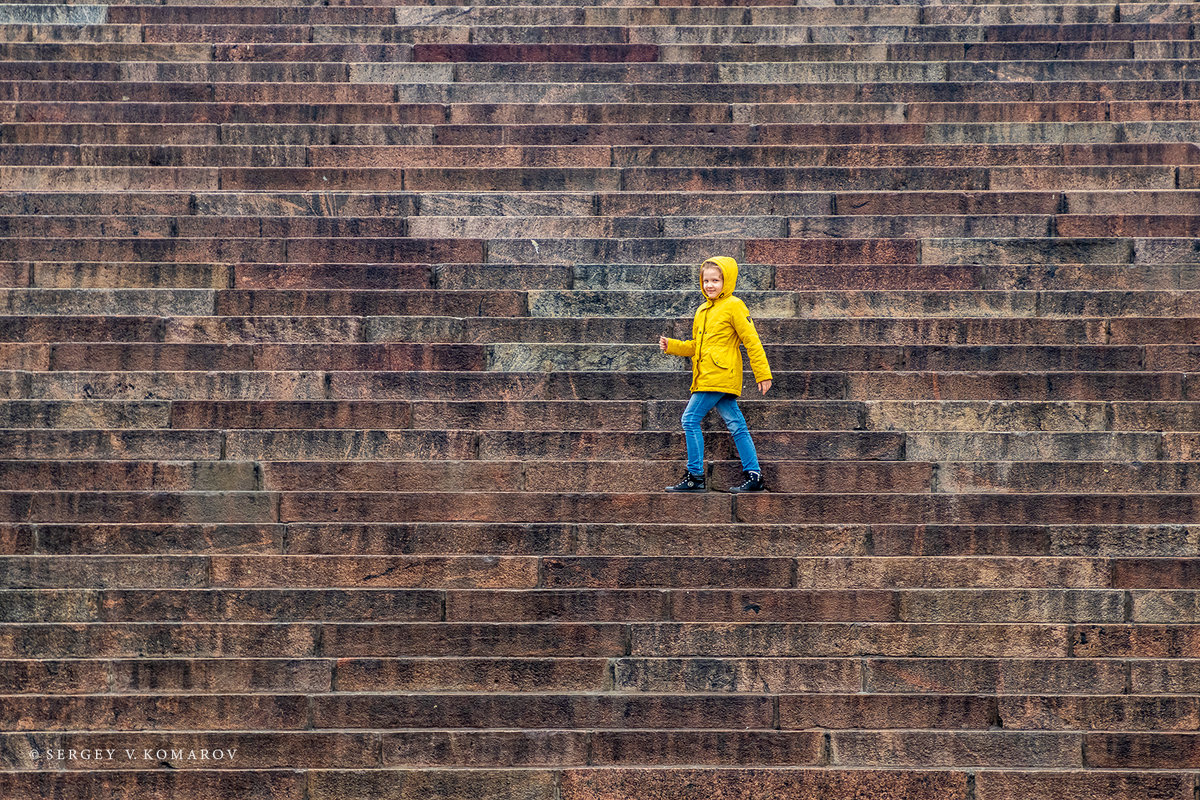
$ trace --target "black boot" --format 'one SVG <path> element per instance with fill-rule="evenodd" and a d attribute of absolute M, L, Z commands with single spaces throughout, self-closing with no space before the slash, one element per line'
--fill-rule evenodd
<path fill-rule="evenodd" d="M 744 481 L 741 485 L 730 487 L 729 492 L 733 493 L 756 492 L 761 492 L 767 490 L 762 479 L 761 472 L 751 471 L 743 471 L 743 475 Z"/>
<path fill-rule="evenodd" d="M 704 475 L 693 475 L 688 472 L 680 482 L 672 486 L 666 487 L 665 491 L 671 493 L 702 493 L 707 491 Z"/>

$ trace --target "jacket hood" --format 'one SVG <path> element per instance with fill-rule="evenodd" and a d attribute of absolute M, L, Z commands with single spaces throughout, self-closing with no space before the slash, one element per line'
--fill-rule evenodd
<path fill-rule="evenodd" d="M 738 273 L 738 265 L 735 259 L 728 257 L 714 257 L 706 260 L 702 265 L 700 273 L 700 279 L 701 290 L 703 296 L 703 270 L 706 265 L 713 264 L 720 268 L 723 275 L 724 285 L 722 291 L 713 302 L 731 296 L 735 290 Z M 704 295 L 705 301 L 710 299 Z"/>

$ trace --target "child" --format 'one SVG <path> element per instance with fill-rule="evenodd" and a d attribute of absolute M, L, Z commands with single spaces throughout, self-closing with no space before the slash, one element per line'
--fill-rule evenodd
<path fill-rule="evenodd" d="M 706 492 L 703 452 L 704 444 L 699 424 L 709 411 L 716 408 L 733 437 L 742 465 L 744 482 L 728 490 L 735 493 L 765 491 L 755 449 L 747 426 L 736 400 L 742 391 L 743 367 L 739 344 L 745 345 L 759 390 L 764 396 L 771 386 L 772 376 L 763 347 L 744 303 L 733 295 L 738 272 L 737 261 L 728 257 L 716 257 L 703 262 L 700 276 L 701 288 L 706 300 L 694 315 L 692 340 L 684 341 L 660 337 L 659 344 L 663 352 L 692 359 L 692 395 L 681 419 L 687 446 L 687 474 L 678 484 L 666 488 L 667 492 Z"/>

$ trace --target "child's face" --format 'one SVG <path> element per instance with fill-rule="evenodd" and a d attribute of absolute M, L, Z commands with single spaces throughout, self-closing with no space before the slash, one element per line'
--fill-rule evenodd
<path fill-rule="evenodd" d="M 720 268 L 713 266 L 708 266 L 703 269 L 701 277 L 703 293 L 710 299 L 714 299 L 719 296 L 723 289 L 724 282 L 723 273 Z"/>

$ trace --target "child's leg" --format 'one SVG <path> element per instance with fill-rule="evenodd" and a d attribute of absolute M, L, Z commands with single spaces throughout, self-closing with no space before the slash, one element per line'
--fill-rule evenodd
<path fill-rule="evenodd" d="M 722 398 L 724 394 L 717 392 L 694 392 L 691 397 L 683 413 L 681 420 L 686 442 L 688 459 L 687 468 L 689 474 L 699 476 L 704 475 L 704 443 L 700 426 L 703 419 Z"/>
<path fill-rule="evenodd" d="M 737 396 L 730 394 L 726 394 L 714 405 L 732 435 L 744 472 L 761 472 L 755 448 L 746 422 L 737 402 Z"/>

